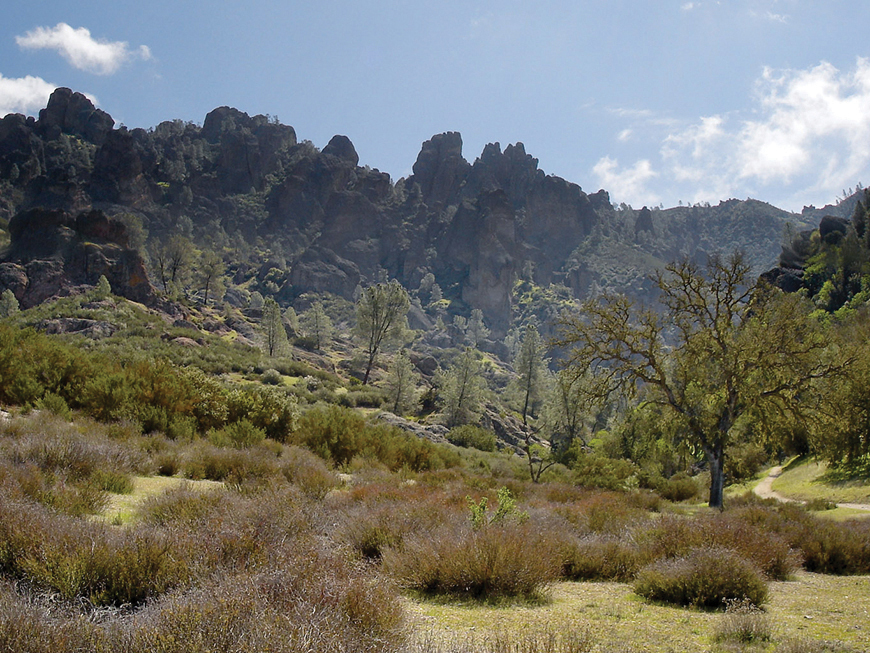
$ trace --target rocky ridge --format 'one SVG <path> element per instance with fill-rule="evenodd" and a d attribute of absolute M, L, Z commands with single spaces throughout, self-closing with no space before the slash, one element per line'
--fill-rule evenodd
<path fill-rule="evenodd" d="M 200 243 L 228 251 L 242 243 L 266 242 L 267 254 L 256 272 L 260 283 L 270 282 L 269 293 L 285 305 L 306 292 L 330 292 L 351 300 L 358 287 L 393 277 L 413 291 L 432 274 L 454 314 L 467 315 L 473 307 L 481 309 L 495 336 L 505 334 L 516 308 L 515 286 L 519 278 L 542 288 L 557 284 L 575 297 L 583 297 L 613 282 L 610 258 L 629 258 L 640 291 L 643 276 L 659 257 L 685 253 L 698 257 L 715 248 L 720 236 L 703 240 L 713 227 L 727 234 L 729 227 L 707 216 L 688 230 L 668 227 L 688 219 L 656 211 L 616 210 L 604 189 L 589 195 L 580 186 L 542 171 L 522 144 L 489 144 L 473 163 L 464 159 L 460 133 L 437 134 L 423 144 L 410 176 L 395 182 L 385 173 L 361 165 L 351 139 L 338 134 L 321 150 L 296 136 L 295 129 L 264 116 L 252 116 L 225 106 L 208 113 L 202 125 L 169 120 L 150 130 L 115 128 L 112 118 L 79 93 L 58 88 L 37 119 L 11 114 L 0 121 L 0 219 L 7 220 L 12 245 L 0 272 L 0 289 L 10 287 L 24 305 L 40 301 L 48 294 L 105 274 L 116 291 L 142 302 L 154 300 L 143 262 L 125 242 L 116 217 L 135 215 L 154 241 L 182 232 Z M 740 237 L 749 243 L 762 242 L 760 265 L 774 261 L 786 213 L 767 212 L 760 232 L 749 225 Z M 103 226 L 96 236 L 86 230 L 98 222 Z M 761 209 L 748 207 L 748 219 Z"/>

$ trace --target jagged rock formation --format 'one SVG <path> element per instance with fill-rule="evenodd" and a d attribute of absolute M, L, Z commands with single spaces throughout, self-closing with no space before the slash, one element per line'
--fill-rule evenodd
<path fill-rule="evenodd" d="M 125 225 L 96 210 L 82 213 L 75 217 L 61 210 L 35 208 L 15 215 L 9 224 L 11 244 L 4 262 L 0 263 L 0 290 L 10 288 L 23 308 L 34 306 L 51 297 L 69 293 L 75 286 L 96 284 L 101 276 L 106 276 L 114 293 L 135 301 L 151 304 L 155 297 L 141 254 L 128 247 Z"/>
<path fill-rule="evenodd" d="M 395 182 L 378 170 L 359 166 L 359 156 L 349 138 L 337 134 L 321 151 L 306 141 L 298 141 L 294 129 L 264 116 L 252 116 L 225 106 L 208 113 L 202 127 L 180 121 L 163 122 L 152 130 L 115 128 L 113 120 L 81 94 L 59 88 L 36 120 L 13 114 L 0 120 L 0 215 L 17 229 L 0 281 L 33 303 L 59 284 L 85 282 L 100 268 L 116 288 L 145 299 L 150 291 L 146 281 L 132 283 L 144 273 L 140 263 L 121 255 L 123 247 L 107 235 L 98 247 L 76 228 L 77 215 L 98 211 L 106 218 L 129 212 L 139 218 L 154 240 L 181 231 L 204 243 L 221 243 L 228 248 L 258 239 L 269 252 L 267 260 L 258 262 L 257 283 L 284 304 L 309 291 L 330 292 L 351 299 L 357 287 L 391 276 L 413 290 L 432 274 L 453 312 L 467 315 L 472 308 L 480 308 L 495 336 L 505 333 L 512 317 L 515 284 L 519 276 L 541 287 L 559 283 L 577 298 L 615 282 L 609 258 L 653 264 L 660 253 L 712 251 L 703 220 L 690 229 L 668 229 L 668 215 L 646 211 L 624 227 L 605 190 L 589 195 L 577 185 L 543 172 L 521 143 L 505 146 L 490 143 L 472 164 L 463 157 L 461 136 L 454 132 L 437 135 L 424 143 L 409 177 Z M 28 249 L 27 233 L 36 230 L 48 239 L 39 254 Z M 775 216 L 764 225 L 778 242 L 783 217 Z M 601 262 L 590 247 L 601 241 L 612 247 Z M 741 237 L 751 244 L 759 240 L 751 226 Z M 242 264 L 234 261 L 230 274 L 244 278 Z M 61 248 L 63 264 L 47 253 Z M 619 243 L 626 252 L 614 254 L 613 243 Z M 35 261 L 52 261 L 43 271 Z M 639 252 L 656 250 L 654 256 L 638 256 Z M 429 319 L 418 309 L 420 321 Z"/>

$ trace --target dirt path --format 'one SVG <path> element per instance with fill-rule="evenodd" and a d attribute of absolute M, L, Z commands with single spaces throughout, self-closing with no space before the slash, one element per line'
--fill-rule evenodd
<path fill-rule="evenodd" d="M 769 499 L 775 499 L 782 502 L 793 502 L 804 503 L 798 500 L 789 498 L 773 490 L 772 486 L 776 478 L 780 476 L 782 472 L 782 466 L 775 466 L 769 470 L 768 475 L 753 489 L 754 493 L 762 498 Z M 846 508 L 870 512 L 870 504 L 844 503 L 836 503 L 837 507 Z"/>

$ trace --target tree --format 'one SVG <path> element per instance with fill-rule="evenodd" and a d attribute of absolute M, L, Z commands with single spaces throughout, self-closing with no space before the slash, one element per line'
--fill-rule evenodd
<path fill-rule="evenodd" d="M 105 275 L 101 275 L 92 293 L 95 300 L 100 301 L 108 299 L 112 291 L 110 283 Z"/>
<path fill-rule="evenodd" d="M 179 234 L 174 234 L 164 243 L 156 245 L 152 253 L 152 260 L 158 274 L 164 293 L 168 293 L 170 289 L 177 290 L 184 286 L 193 257 L 194 250 L 193 243 L 186 237 Z"/>
<path fill-rule="evenodd" d="M 394 358 L 385 383 L 392 412 L 398 415 L 404 414 L 414 403 L 416 387 L 420 377 L 404 348 Z"/>
<path fill-rule="evenodd" d="M 534 405 L 540 401 L 544 387 L 546 376 L 546 363 L 544 359 L 544 347 L 534 323 L 526 327 L 520 346 L 520 350 L 514 361 L 514 369 L 517 375 L 514 381 L 514 389 L 518 396 L 523 424 L 528 426 L 528 416 Z"/>
<path fill-rule="evenodd" d="M 449 428 L 472 422 L 479 415 L 484 392 L 486 388 L 486 381 L 482 374 L 480 354 L 476 349 L 466 348 L 455 361 L 443 378 L 441 384 L 441 393 L 444 400 L 446 423 Z"/>
<path fill-rule="evenodd" d="M 814 381 L 840 373 L 849 361 L 827 362 L 822 355 L 827 341 L 808 317 L 808 308 L 800 296 L 783 294 L 763 282 L 751 282 L 750 267 L 738 252 L 727 258 L 711 256 L 704 270 L 690 260 L 674 263 L 655 276 L 663 313 L 636 306 L 624 296 L 607 295 L 584 304 L 583 315 L 562 318 L 560 345 L 571 348 L 568 364 L 578 371 L 590 370 L 599 382 L 601 394 L 620 388 L 633 393 L 642 384 L 649 390 L 650 403 L 664 407 L 674 415 L 688 444 L 704 452 L 711 476 L 709 505 L 720 509 L 723 504 L 725 450 L 738 431 L 752 421 L 760 434 L 773 432 L 775 423 L 804 421 L 811 416 Z"/>
<path fill-rule="evenodd" d="M 7 288 L 0 295 L 0 318 L 10 317 L 19 311 L 19 302 L 11 290 Z"/>
<path fill-rule="evenodd" d="M 332 322 L 326 313 L 320 301 L 315 301 L 302 315 L 299 321 L 299 326 L 306 337 L 314 339 L 314 345 L 315 349 L 320 350 L 325 342 L 332 338 L 334 330 Z"/>
<path fill-rule="evenodd" d="M 276 356 L 286 352 L 288 346 L 288 342 L 280 307 L 274 299 L 269 298 L 264 301 L 262 324 L 267 352 L 270 357 Z"/>
<path fill-rule="evenodd" d="M 467 324 L 466 335 L 469 342 L 472 347 L 478 348 L 483 341 L 490 335 L 490 331 L 485 325 L 483 316 L 483 312 L 479 309 L 473 309 Z"/>
<path fill-rule="evenodd" d="M 356 334 L 363 344 L 367 360 L 362 384 L 366 385 L 379 353 L 385 343 L 400 339 L 406 330 L 406 316 L 410 308 L 410 300 L 407 292 L 396 280 L 386 283 L 380 283 L 363 290 L 357 303 L 356 312 L 357 321 Z"/>
<path fill-rule="evenodd" d="M 203 303 L 207 305 L 210 292 L 219 300 L 221 295 L 225 292 L 223 277 L 225 273 L 226 269 L 225 263 L 219 254 L 213 250 L 209 249 L 203 251 L 200 256 L 197 272 L 200 286 L 204 292 Z"/>

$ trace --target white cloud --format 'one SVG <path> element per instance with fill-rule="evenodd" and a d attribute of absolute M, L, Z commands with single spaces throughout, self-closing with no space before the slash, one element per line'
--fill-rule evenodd
<path fill-rule="evenodd" d="M 603 157 L 594 165 L 593 172 L 597 178 L 600 187 L 606 189 L 616 201 L 625 202 L 632 204 L 658 204 L 661 199 L 647 188 L 647 183 L 658 175 L 652 168 L 652 164 L 647 160 L 640 160 L 629 168 L 620 169 L 618 161 L 610 157 Z"/>
<path fill-rule="evenodd" d="M 630 140 L 633 134 L 633 130 L 629 128 L 623 130 L 618 134 L 617 139 L 621 142 L 626 142 Z"/>
<path fill-rule="evenodd" d="M 44 49 L 55 50 L 76 68 L 101 75 L 113 74 L 126 62 L 134 58 L 145 60 L 151 59 L 150 49 L 146 46 L 141 46 L 136 50 L 130 50 L 128 43 L 119 41 L 115 42 L 94 39 L 88 29 L 81 27 L 76 29 L 65 23 L 59 23 L 54 28 L 38 27 L 22 36 L 16 36 L 16 43 L 23 49 Z"/>
<path fill-rule="evenodd" d="M 661 162 L 655 164 L 660 192 L 672 198 L 690 196 L 699 201 L 751 196 L 770 201 L 790 204 L 784 208 L 799 209 L 802 203 L 825 203 L 833 200 L 842 189 L 870 176 L 870 60 L 859 58 L 851 71 L 842 71 L 825 62 L 808 69 L 774 71 L 766 68 L 757 82 L 755 104 L 745 118 L 735 113 L 707 116 L 672 129 L 659 141 Z M 637 163 L 619 173 L 613 159 L 601 159 L 593 172 L 634 188 L 634 177 L 649 179 L 653 168 L 648 155 L 639 154 Z"/>
<path fill-rule="evenodd" d="M 28 76 L 21 78 L 6 78 L 0 73 L 0 116 L 4 116 L 10 113 L 34 114 L 40 109 L 46 106 L 51 93 L 55 90 L 56 86 L 38 77 Z"/>
<path fill-rule="evenodd" d="M 686 11 L 690 11 L 698 6 L 699 6 L 700 3 L 692 2 L 685 2 L 681 7 L 682 10 Z"/>

